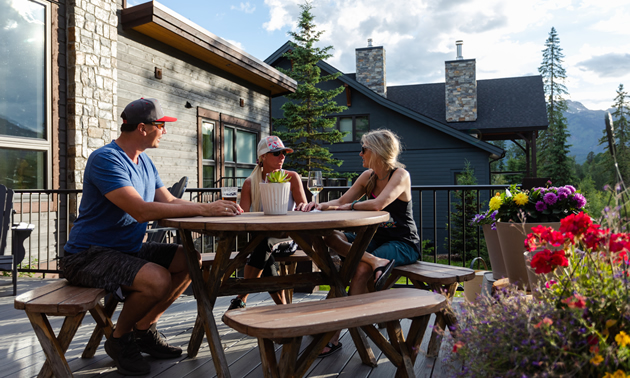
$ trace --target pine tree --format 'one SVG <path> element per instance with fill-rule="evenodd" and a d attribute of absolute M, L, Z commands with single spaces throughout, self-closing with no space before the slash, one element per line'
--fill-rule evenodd
<path fill-rule="evenodd" d="M 615 109 L 612 114 L 614 121 L 613 123 L 615 135 L 615 146 L 617 163 L 624 182 L 628 182 L 630 178 L 630 145 L 629 141 L 630 125 L 629 126 L 630 111 L 628 101 L 628 94 L 624 89 L 623 84 L 620 84 L 616 92 L 615 103 L 611 106 Z M 603 145 L 606 150 L 609 150 L 609 144 L 606 129 L 603 129 L 603 135 L 598 144 Z M 614 161 L 610 155 L 606 154 L 604 163 L 614 169 Z"/>
<path fill-rule="evenodd" d="M 296 170 L 302 175 L 306 175 L 309 170 L 320 170 L 328 173 L 333 170 L 330 166 L 340 166 L 343 161 L 333 158 L 331 153 L 321 144 L 341 142 L 345 134 L 336 129 L 336 119 L 328 116 L 334 113 L 339 113 L 348 108 L 338 105 L 333 99 L 345 89 L 341 86 L 335 89 L 325 90 L 317 87 L 319 83 L 336 79 L 340 76 L 340 72 L 323 76 L 317 62 L 331 57 L 332 46 L 320 48 L 314 46 L 323 32 L 317 30 L 311 10 L 312 4 L 308 1 L 300 6 L 302 10 L 298 24 L 298 31 L 288 33 L 293 38 L 290 42 L 291 49 L 282 56 L 292 61 L 292 70 L 278 69 L 296 80 L 298 84 L 296 92 L 285 96 L 289 100 L 282 107 L 284 118 L 274 119 L 274 125 L 279 127 L 280 131 L 275 132 L 285 143 L 293 148 L 295 152 L 286 156 L 285 167 Z"/>
<path fill-rule="evenodd" d="M 563 95 L 569 94 L 564 83 L 566 72 L 562 65 L 564 56 L 556 30 L 552 27 L 544 46 L 542 63 L 538 70 L 543 78 L 544 90 L 547 101 L 547 112 L 549 124 L 548 129 L 542 132 L 539 141 L 539 147 L 538 162 L 542 175 L 550 178 L 554 185 L 563 185 L 572 183 L 574 179 L 572 168 L 572 160 L 568 155 L 570 146 L 567 141 L 570 135 L 568 131 L 567 121 L 563 114 L 567 109 L 567 105 Z"/>

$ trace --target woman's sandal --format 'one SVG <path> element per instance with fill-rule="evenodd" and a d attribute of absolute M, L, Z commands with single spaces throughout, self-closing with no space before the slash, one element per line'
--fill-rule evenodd
<path fill-rule="evenodd" d="M 326 357 L 338 351 L 342 348 L 342 344 L 343 343 L 339 342 L 335 345 L 330 342 L 325 346 L 330 349 L 329 350 L 328 352 L 323 352 L 318 355 L 318 358 L 321 358 Z"/>
<path fill-rule="evenodd" d="M 379 291 L 383 289 L 383 287 L 387 280 L 390 276 L 394 267 L 395 260 L 393 258 L 387 265 L 380 267 L 376 268 L 374 271 L 374 275 L 378 272 L 383 272 L 375 282 L 374 285 L 375 291 Z"/>

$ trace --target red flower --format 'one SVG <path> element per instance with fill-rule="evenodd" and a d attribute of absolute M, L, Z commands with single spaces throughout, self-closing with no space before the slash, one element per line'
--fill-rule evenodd
<path fill-rule="evenodd" d="M 458 352 L 456 351 L 465 345 L 464 344 L 462 341 L 457 341 L 459 342 L 454 343 L 452 352 L 454 353 Z"/>
<path fill-rule="evenodd" d="M 552 271 L 559 266 L 568 266 L 568 261 L 563 250 L 555 251 L 551 251 L 548 249 L 544 249 L 533 256 L 531 263 L 531 267 L 534 268 L 536 274 L 544 274 L 548 273 Z"/>
<path fill-rule="evenodd" d="M 586 305 L 585 301 L 586 299 L 585 297 L 578 294 L 574 294 L 576 295 L 564 299 L 564 300 L 561 301 L 566 304 L 570 308 L 578 308 L 583 309 Z"/>
<path fill-rule="evenodd" d="M 565 234 L 569 232 L 576 236 L 580 236 L 588 231 L 589 227 L 592 225 L 592 221 L 590 217 L 583 212 L 578 213 L 580 214 L 572 214 L 562 219 L 561 222 L 560 231 Z"/>

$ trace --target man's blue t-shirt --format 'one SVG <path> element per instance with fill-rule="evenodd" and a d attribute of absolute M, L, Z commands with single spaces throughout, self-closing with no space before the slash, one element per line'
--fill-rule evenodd
<path fill-rule="evenodd" d="M 140 249 L 146 229 L 147 223 L 139 223 L 128 214 L 108 200 L 104 195 L 114 190 L 131 185 L 146 202 L 154 202 L 155 190 L 164 186 L 154 165 L 148 156 L 143 151 L 138 158 L 138 164 L 134 163 L 128 156 L 113 140 L 111 143 L 98 149 L 91 154 L 88 160 L 84 176 L 83 195 L 80 206 L 79 215 L 70 233 L 69 239 L 64 248 L 67 253 L 77 253 L 87 249 L 92 245 L 103 246 L 127 253 L 137 253 Z"/>

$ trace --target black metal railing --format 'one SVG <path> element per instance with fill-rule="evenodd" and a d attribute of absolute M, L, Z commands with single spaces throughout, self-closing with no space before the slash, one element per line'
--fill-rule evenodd
<path fill-rule="evenodd" d="M 477 245 L 470 251 L 466 249 L 470 238 L 465 227 L 460 231 L 462 240 L 453 240 L 454 229 L 451 225 L 456 223 L 453 215 L 455 206 L 459 204 L 461 215 L 457 218 L 460 225 L 465 225 L 469 223 L 466 206 L 472 206 L 459 199 L 471 195 L 476 200 L 472 201 L 476 214 L 480 211 L 485 202 L 498 191 L 504 190 L 507 186 L 503 185 L 452 185 L 450 186 L 412 186 L 413 212 L 423 246 L 422 260 L 465 266 L 468 261 L 480 255 L 483 243 L 479 227 L 475 227 L 472 237 Z M 19 272 L 42 273 L 57 273 L 57 259 L 63 255 L 63 249 L 74 220 L 80 199 L 81 190 L 16 190 L 14 201 L 14 222 L 26 222 L 35 224 L 35 230 L 25 243 L 26 255 L 19 268 Z M 188 188 L 183 198 L 198 202 L 212 202 L 220 197 L 220 188 Z M 327 201 L 340 197 L 349 187 L 347 186 L 326 186 L 319 196 L 319 201 Z M 202 252 L 212 252 L 216 250 L 216 242 L 214 238 L 199 234 L 194 235 L 197 248 Z M 247 242 L 247 237 L 237 238 L 237 247 Z M 455 245 L 463 246 L 463 250 L 454 250 Z"/>

